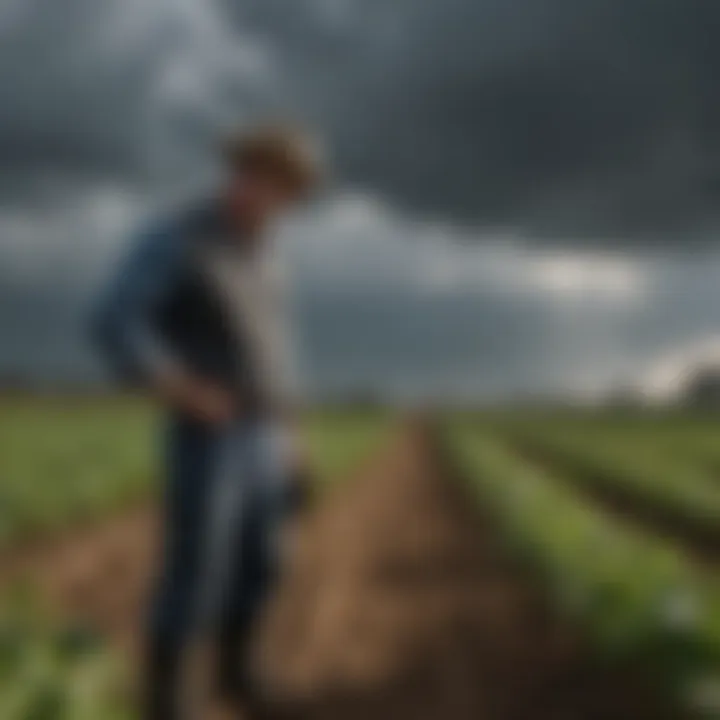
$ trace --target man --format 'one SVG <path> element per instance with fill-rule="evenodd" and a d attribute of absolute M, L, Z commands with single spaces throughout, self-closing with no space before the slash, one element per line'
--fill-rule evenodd
<path fill-rule="evenodd" d="M 283 314 L 267 241 L 269 225 L 278 215 L 305 197 L 318 180 L 319 165 L 306 138 L 288 129 L 262 128 L 232 138 L 224 149 L 229 173 L 225 188 L 214 201 L 162 221 L 143 235 L 101 304 L 95 324 L 96 337 L 106 357 L 120 373 L 149 389 L 169 411 L 166 453 L 167 475 L 165 548 L 159 586 L 150 621 L 144 713 L 147 720 L 175 720 L 184 709 L 180 691 L 183 661 L 188 642 L 199 629 L 211 630 L 217 639 L 219 688 L 228 699 L 252 704 L 255 694 L 247 656 L 251 629 L 273 580 L 276 540 L 287 498 L 290 477 L 302 471 L 287 458 L 289 399 L 286 378 L 287 353 L 283 346 Z"/>

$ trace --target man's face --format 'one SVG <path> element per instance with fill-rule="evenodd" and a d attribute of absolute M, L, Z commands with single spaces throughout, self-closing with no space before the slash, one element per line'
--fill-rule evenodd
<path fill-rule="evenodd" d="M 270 173 L 257 170 L 236 171 L 231 176 L 228 188 L 228 199 L 231 213 L 239 224 L 248 226 L 252 229 L 259 228 L 270 220 L 288 209 L 294 199 L 286 183 L 280 178 Z"/>

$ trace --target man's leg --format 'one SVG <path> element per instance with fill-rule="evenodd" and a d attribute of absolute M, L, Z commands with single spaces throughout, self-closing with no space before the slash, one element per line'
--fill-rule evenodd
<path fill-rule="evenodd" d="M 263 428 L 252 428 L 244 438 L 245 446 L 242 482 L 248 490 L 233 540 L 233 553 L 231 570 L 218 617 L 218 648 L 220 685 L 224 695 L 231 700 L 237 699 L 252 700 L 257 690 L 250 666 L 250 649 L 258 621 L 277 574 L 280 536 L 285 515 L 284 498 L 285 471 L 281 450 L 272 432 Z"/>
<path fill-rule="evenodd" d="M 199 581 L 202 571 L 203 539 L 213 476 L 215 442 L 210 430 L 189 422 L 175 421 L 169 432 L 167 452 L 167 475 L 165 495 L 164 548 L 147 641 L 147 674 L 145 680 L 144 712 L 146 720 L 175 720 L 179 715 L 181 679 L 184 652 L 195 622 L 199 597 Z"/>

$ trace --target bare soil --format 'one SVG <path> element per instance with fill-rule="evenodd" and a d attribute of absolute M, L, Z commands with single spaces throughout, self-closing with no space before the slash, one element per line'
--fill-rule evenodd
<path fill-rule="evenodd" d="M 459 484 L 448 481 L 443 465 L 422 429 L 409 427 L 351 481 L 337 486 L 293 531 L 295 537 L 279 592 L 269 611 L 258 644 L 258 661 L 289 717 L 328 720 L 656 720 L 670 717 L 636 670 L 602 668 L 585 649 L 581 634 L 553 616 L 527 577 L 502 553 L 491 527 L 463 495 Z M 153 508 L 146 508 L 40 547 L 18 551 L 6 559 L 1 583 L 22 574 L 31 576 L 64 614 L 81 616 L 99 626 L 121 650 L 135 654 L 155 552 L 156 519 Z"/>

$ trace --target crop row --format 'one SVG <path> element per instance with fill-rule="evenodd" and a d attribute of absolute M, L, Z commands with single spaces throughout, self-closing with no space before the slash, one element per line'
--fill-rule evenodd
<path fill-rule="evenodd" d="M 509 434 L 520 451 L 550 468 L 555 468 L 578 483 L 585 483 L 600 489 L 608 489 L 618 496 L 623 496 L 658 511 L 662 516 L 679 522 L 708 538 L 720 538 L 720 484 L 699 462 L 692 462 L 684 458 L 668 457 L 647 445 L 617 442 L 612 436 L 574 432 L 559 432 L 557 428 L 538 427 L 510 430 Z"/>
<path fill-rule="evenodd" d="M 97 517 L 137 498 L 147 491 L 151 483 L 152 449 L 156 433 L 153 416 L 147 405 L 139 401 L 115 400 L 77 402 L 73 405 L 59 400 L 8 402 L 0 413 L 0 545 L 6 544 L 19 536 Z"/>
<path fill-rule="evenodd" d="M 158 422 L 148 404 L 138 399 L 108 398 L 70 403 L 59 400 L 18 401 L 4 405 L 0 413 L 0 548 L 19 538 L 98 518 L 146 497 L 157 487 Z M 304 423 L 310 460 L 323 480 L 342 475 L 376 444 L 387 428 L 388 422 L 377 413 L 325 412 L 309 414 Z"/>
<path fill-rule="evenodd" d="M 718 441 L 717 417 L 708 413 L 632 413 L 628 414 L 608 412 L 589 413 L 577 411 L 573 413 L 544 413 L 540 416 L 529 413 L 507 413 L 489 419 L 496 426 L 500 424 L 509 429 L 526 433 L 540 430 L 544 433 L 583 438 L 589 442 L 644 457 L 658 465 L 666 462 L 670 467 L 691 466 L 702 472 L 714 482 L 720 481 L 720 445 Z"/>
<path fill-rule="evenodd" d="M 450 424 L 444 438 L 451 458 L 484 507 L 495 516 L 509 548 L 530 563 L 542 577 L 548 592 L 558 607 L 586 628 L 600 657 L 613 661 L 637 662 L 639 666 L 652 669 L 682 705 L 713 718 L 720 710 L 720 593 L 717 587 L 698 574 L 672 544 L 642 533 L 603 512 L 574 491 L 571 484 L 518 455 L 508 443 L 467 423 Z"/>
<path fill-rule="evenodd" d="M 106 401 L 66 407 L 49 402 L 17 405 L 12 417 L 0 415 L 0 545 L 39 530 L 47 532 L 56 527 L 117 510 L 119 505 L 151 494 L 157 476 L 152 449 L 156 433 L 153 415 L 146 404 L 138 401 Z M 85 628 L 48 618 L 37 606 L 33 593 L 22 591 L 15 593 L 4 590 L 0 603 L 0 719 L 5 720 L 130 720 L 133 716 L 122 683 L 122 667 L 113 653 L 104 648 L 100 637 Z M 332 479 L 346 475 L 378 446 L 390 426 L 388 419 L 376 413 L 323 412 L 310 414 L 304 422 L 310 464 L 317 469 L 317 486 L 321 491 Z"/>
<path fill-rule="evenodd" d="M 52 620 L 40 607 L 32 593 L 24 589 L 9 597 L 5 597 L 0 612 L 0 716 L 5 720 L 127 720 L 132 719 L 122 672 L 115 658 L 104 646 L 101 639 L 87 628 Z"/>

